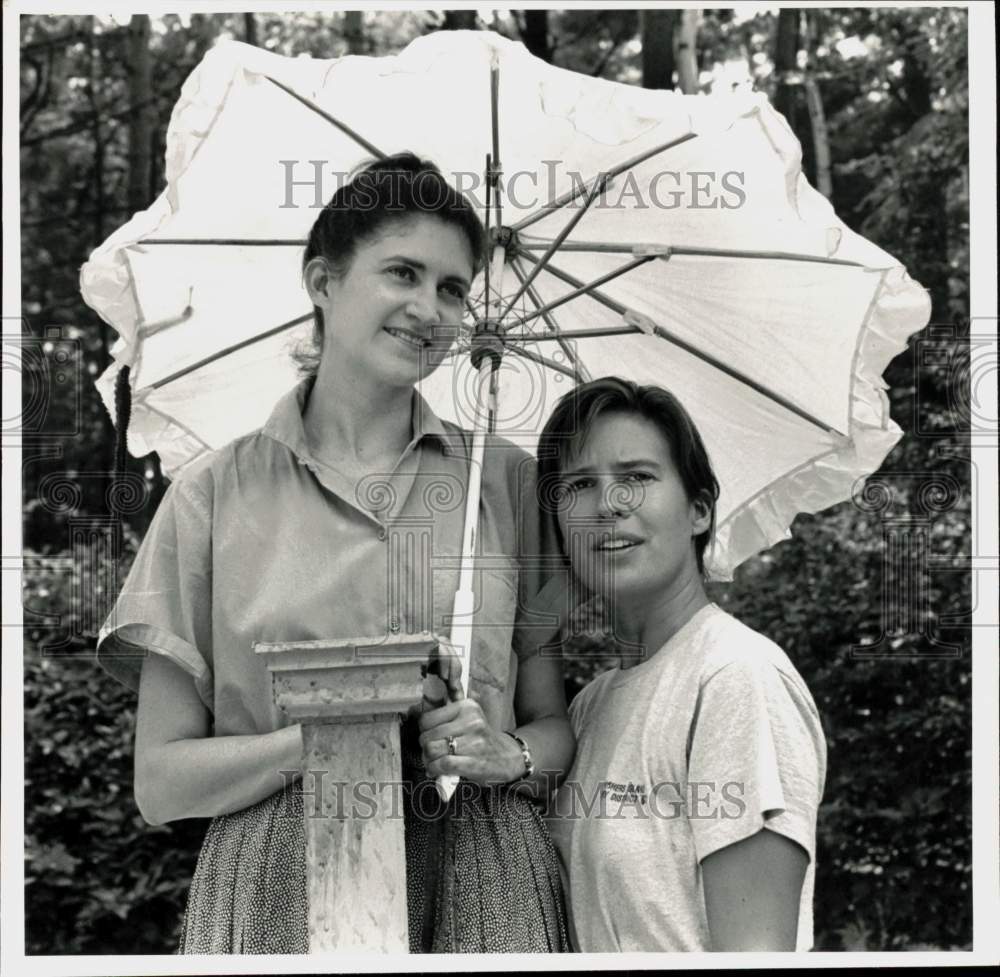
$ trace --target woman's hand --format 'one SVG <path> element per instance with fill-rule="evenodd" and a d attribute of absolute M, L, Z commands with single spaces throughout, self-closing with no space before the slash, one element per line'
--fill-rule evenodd
<path fill-rule="evenodd" d="M 407 716 L 408 720 L 415 720 L 425 713 L 445 705 L 450 701 L 457 701 L 465 697 L 461 682 L 462 670 L 461 658 L 450 642 L 439 638 L 439 643 L 430 654 L 426 665 L 422 667 L 423 680 L 422 685 L 422 700 L 408 709 Z"/>
<path fill-rule="evenodd" d="M 530 747 L 536 770 L 531 777 L 524 780 L 525 760 L 517 741 L 489 724 L 478 702 L 464 696 L 461 690 L 461 660 L 445 641 L 432 655 L 424 685 L 423 711 L 419 718 L 420 742 L 428 774 L 434 778 L 442 774 L 453 774 L 481 785 L 518 782 L 518 788 L 534 800 L 542 803 L 572 763 L 575 744 L 566 709 L 561 660 L 551 656 L 536 654 L 521 661 L 515 693 L 515 711 L 519 724 L 516 732 Z M 449 737 L 454 737 L 454 752 L 449 751 Z"/>
<path fill-rule="evenodd" d="M 497 733 L 489 724 L 477 701 L 465 697 L 462 687 L 462 660 L 452 645 L 442 640 L 431 655 L 423 685 L 422 713 L 419 719 L 420 743 L 427 772 L 430 777 L 453 774 L 481 785 L 508 782 L 517 779 L 523 769 L 523 759 L 519 748 L 513 738 L 503 733 Z"/>
<path fill-rule="evenodd" d="M 472 699 L 461 699 L 424 713 L 419 720 L 421 734 L 419 739 L 428 775 L 434 777 L 445 774 L 459 776 L 481 785 L 507 783 L 517 780 L 525 769 L 520 748 L 514 739 L 505 733 L 497 732 L 488 722 L 479 704 Z M 454 749 L 449 747 L 449 737 Z"/>
<path fill-rule="evenodd" d="M 458 701 L 465 698 L 461 680 L 462 676 L 462 660 L 457 650 L 446 640 L 439 638 L 439 642 L 430 655 L 424 672 L 423 689 L 423 698 L 420 709 L 421 714 L 444 705 L 450 701 Z"/>

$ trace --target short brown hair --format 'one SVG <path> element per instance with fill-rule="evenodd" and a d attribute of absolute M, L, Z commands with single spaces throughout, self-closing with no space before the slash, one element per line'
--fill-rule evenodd
<path fill-rule="evenodd" d="M 711 516 L 709 527 L 693 539 L 699 572 L 704 575 L 704 552 L 715 531 L 716 506 L 720 491 L 719 484 L 701 436 L 687 411 L 676 397 L 664 388 L 654 385 L 641 386 L 632 381 L 616 377 L 605 377 L 579 385 L 561 398 L 543 429 L 538 446 L 538 472 L 539 504 L 550 515 L 554 515 L 556 490 L 561 480 L 561 472 L 570 452 L 584 443 L 596 418 L 610 412 L 635 414 L 655 424 L 669 444 L 672 460 L 677 470 L 689 501 L 702 500 L 709 507 Z M 556 532 L 562 546 L 563 542 L 557 523 Z"/>
<path fill-rule="evenodd" d="M 326 258 L 334 275 L 346 275 L 359 245 L 371 239 L 389 225 L 415 215 L 428 214 L 457 229 L 466 237 L 473 258 L 474 274 L 482 268 L 486 247 L 485 230 L 472 202 L 451 185 L 435 164 L 410 152 L 402 152 L 360 165 L 351 179 L 336 191 L 317 217 L 310 231 L 303 257 L 303 270 L 314 257 Z M 316 376 L 321 356 L 325 326 L 321 310 L 314 307 L 314 328 L 310 342 L 292 354 L 303 377 Z"/>

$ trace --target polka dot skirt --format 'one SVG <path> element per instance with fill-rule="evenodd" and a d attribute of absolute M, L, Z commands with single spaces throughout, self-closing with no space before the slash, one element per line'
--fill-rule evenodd
<path fill-rule="evenodd" d="M 403 735 L 405 837 L 410 951 L 439 953 L 564 952 L 569 950 L 557 857 L 540 814 L 527 798 L 502 788 L 485 789 L 463 781 L 448 805 L 442 803 L 424 771 L 414 736 Z M 206 835 L 190 890 L 179 949 L 180 953 L 308 953 L 308 923 L 303 806 L 299 785 L 294 785 L 238 813 L 213 819 Z"/>

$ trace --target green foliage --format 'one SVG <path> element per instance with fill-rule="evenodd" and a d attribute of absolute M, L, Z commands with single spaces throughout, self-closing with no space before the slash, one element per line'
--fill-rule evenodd
<path fill-rule="evenodd" d="M 919 12 L 912 9 L 866 11 L 855 25 L 844 15 L 836 26 L 842 34 L 852 28 L 869 31 L 863 37 L 873 56 L 846 60 L 831 57 L 830 77 L 822 82 L 835 110 L 830 117 L 838 208 L 851 225 L 912 267 L 934 296 L 936 321 L 949 321 L 968 312 L 968 93 L 965 10 L 955 8 Z"/>
<path fill-rule="evenodd" d="M 206 823 L 197 820 L 152 828 L 139 816 L 131 791 L 135 695 L 108 678 L 94 661 L 94 635 L 87 633 L 87 623 L 93 616 L 79 597 L 92 589 L 80 561 L 68 572 L 61 561 L 25 553 L 25 667 L 24 671 L 25 747 L 25 888 L 26 950 L 29 954 L 162 953 L 174 950 L 186 895 Z M 107 597 L 98 593 L 87 598 L 102 601 Z M 104 574 L 114 575 L 105 560 Z"/>
<path fill-rule="evenodd" d="M 971 729 L 968 712 L 970 677 L 968 631 L 942 628 L 930 615 L 918 625 L 939 640 L 954 642 L 953 652 L 934 646 L 915 628 L 908 633 L 883 632 L 883 619 L 893 619 L 892 602 L 907 599 L 896 589 L 884 607 L 878 586 L 897 570 L 884 566 L 885 544 L 877 522 L 848 504 L 818 517 L 799 518 L 793 539 L 743 567 L 736 581 L 718 595 L 720 605 L 776 641 L 789 653 L 814 693 L 828 740 L 828 775 L 818 828 L 816 927 L 818 949 L 848 949 L 850 926 L 865 928 L 868 949 L 905 949 L 920 941 L 950 948 L 968 943 L 971 931 Z M 960 615 L 968 607 L 967 576 L 954 573 L 944 586 L 926 573 L 916 587 L 937 586 L 933 618 Z M 934 555 L 961 557 L 963 538 L 937 539 Z"/>
<path fill-rule="evenodd" d="M 820 813 L 816 917 L 817 946 L 832 949 L 907 949 L 967 946 L 971 937 L 970 683 L 968 570 L 970 513 L 967 388 L 968 248 L 966 14 L 962 8 L 811 8 L 808 68 L 818 82 L 829 132 L 835 210 L 847 223 L 897 257 L 931 293 L 935 321 L 956 324 L 930 343 L 939 356 L 902 355 L 887 370 L 893 416 L 907 433 L 879 474 L 889 500 L 883 508 L 860 499 L 796 521 L 793 538 L 742 566 L 736 581 L 713 592 L 718 603 L 786 648 L 814 693 L 830 745 L 826 798 Z M 172 952 L 204 822 L 149 828 L 139 818 L 130 790 L 134 698 L 94 665 L 92 623 L 111 596 L 107 561 L 91 569 L 70 550 L 70 519 L 103 515 L 114 433 L 91 381 L 106 366 L 114 335 L 79 299 L 77 271 L 92 249 L 126 218 L 128 77 L 123 28 L 110 17 L 94 16 L 22 16 L 22 271 L 25 313 L 37 356 L 25 365 L 25 391 L 49 390 L 38 431 L 61 437 L 57 456 L 25 448 L 25 538 L 31 550 L 25 573 L 26 898 L 28 951 L 37 953 Z M 165 127 L 181 84 L 210 46 L 222 37 L 245 38 L 247 14 L 194 14 L 153 17 L 151 41 L 156 140 L 150 198 L 162 189 Z M 632 84 L 639 80 L 638 18 L 634 10 L 549 10 L 548 33 L 554 64 Z M 774 12 L 705 10 L 698 43 L 701 69 L 743 58 L 755 86 L 773 95 Z M 284 55 L 338 56 L 347 52 L 343 14 L 255 14 L 251 25 L 261 46 Z M 371 54 L 389 53 L 444 23 L 441 11 L 367 12 L 361 39 Z M 77 483 L 82 495 L 69 506 L 52 506 L 41 499 L 42 479 L 59 471 Z M 567 686 L 574 691 L 610 662 L 589 655 L 569 660 Z M 517 40 L 522 20 L 518 12 L 498 11 L 480 23 Z M 914 548 L 901 566 L 889 558 L 902 532 Z M 163 486 L 154 486 L 153 500 L 132 526 L 140 534 Z M 939 657 L 930 637 L 958 646 L 955 657 Z M 60 341 L 43 344 L 48 326 L 58 327 Z M 804 134 L 807 175 L 812 176 L 812 151 Z M 868 653 L 885 631 L 878 658 Z"/>

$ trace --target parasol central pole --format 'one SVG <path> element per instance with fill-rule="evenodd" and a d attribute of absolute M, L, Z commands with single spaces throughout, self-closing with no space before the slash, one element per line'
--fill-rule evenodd
<path fill-rule="evenodd" d="M 499 369 L 504 346 L 498 336 L 498 321 L 492 314 L 499 314 L 501 286 L 506 250 L 501 243 L 493 248 L 489 263 L 489 278 L 495 289 L 495 300 L 487 295 L 487 318 L 478 324 L 473 343 L 473 363 L 478 371 L 473 431 L 458 588 L 454 598 L 450 641 L 462 662 L 461 684 L 464 696 L 468 696 L 471 656 L 473 621 L 475 607 L 474 574 L 483 466 L 487 434 L 493 431 L 497 409 Z M 451 775 L 437 777 L 436 785 L 440 796 L 446 803 L 451 797 L 460 779 Z"/>

